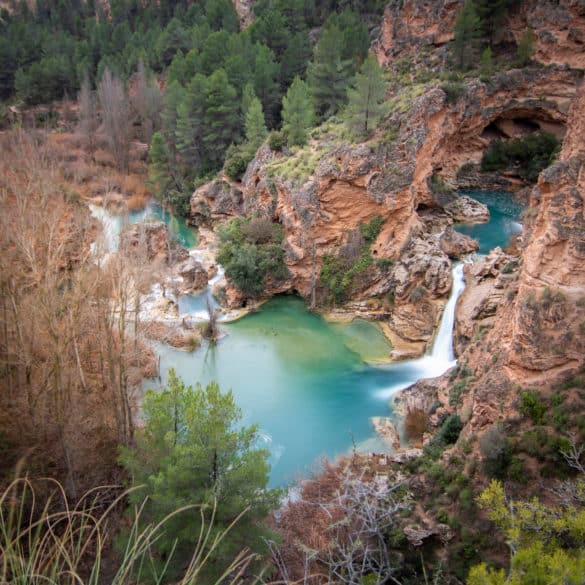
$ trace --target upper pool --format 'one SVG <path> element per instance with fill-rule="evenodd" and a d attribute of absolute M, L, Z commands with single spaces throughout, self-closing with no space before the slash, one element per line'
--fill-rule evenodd
<path fill-rule="evenodd" d="M 501 191 L 460 191 L 460 195 L 466 195 L 486 205 L 490 212 L 490 221 L 483 224 L 456 224 L 455 229 L 459 232 L 465 234 L 479 241 L 480 246 L 479 253 L 486 254 L 491 250 L 499 246 L 504 247 L 508 245 L 512 237 L 521 232 L 522 228 L 520 221 L 523 208 L 514 198 L 513 194 Z"/>

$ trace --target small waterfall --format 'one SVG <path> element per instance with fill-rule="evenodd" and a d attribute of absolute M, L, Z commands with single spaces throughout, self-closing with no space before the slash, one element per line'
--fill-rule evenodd
<path fill-rule="evenodd" d="M 451 365 L 454 360 L 453 341 L 453 330 L 455 318 L 455 312 L 457 301 L 465 286 L 463 275 L 463 264 L 459 263 L 454 268 L 452 273 L 453 279 L 452 290 L 448 301 L 445 306 L 440 325 L 435 338 L 430 356 L 435 360 Z"/>
<path fill-rule="evenodd" d="M 459 263 L 452 269 L 453 282 L 450 296 L 445 306 L 439 327 L 431 351 L 420 358 L 389 365 L 385 369 L 402 377 L 402 381 L 384 389 L 377 391 L 376 395 L 380 398 L 387 400 L 398 391 L 410 386 L 420 379 L 439 377 L 456 364 L 453 348 L 453 330 L 455 318 L 455 311 L 458 298 L 465 287 L 463 275 L 463 264 Z"/>

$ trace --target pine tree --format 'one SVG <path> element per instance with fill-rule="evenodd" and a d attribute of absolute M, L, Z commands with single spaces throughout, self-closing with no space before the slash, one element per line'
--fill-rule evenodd
<path fill-rule="evenodd" d="M 312 94 L 315 100 L 316 111 L 320 118 L 324 119 L 336 113 L 345 102 L 347 89 L 351 81 L 352 65 L 351 60 L 343 60 L 343 35 L 337 26 L 331 26 L 323 31 L 322 36 L 316 49 L 314 60 L 310 63 L 308 71 Z"/>
<path fill-rule="evenodd" d="M 529 65 L 535 52 L 535 35 L 533 29 L 527 29 L 519 39 L 517 50 L 518 62 L 521 67 L 524 67 Z"/>
<path fill-rule="evenodd" d="M 162 122 L 162 133 L 168 146 L 173 154 L 177 152 L 176 144 L 177 136 L 178 108 L 184 97 L 185 90 L 177 81 L 173 81 L 167 85 L 164 97 L 163 109 L 161 114 Z"/>
<path fill-rule="evenodd" d="M 297 145 L 302 146 L 307 142 L 308 132 L 314 121 L 314 108 L 308 85 L 297 76 L 294 80 L 283 100 L 282 119 L 283 117 L 283 129 L 286 133 L 289 146 Z"/>
<path fill-rule="evenodd" d="M 175 131 L 177 149 L 184 163 L 189 167 L 191 174 L 197 175 L 201 169 L 205 167 L 206 158 L 203 141 L 207 130 L 204 118 L 206 110 L 207 88 L 208 81 L 203 75 L 197 74 L 186 89 L 182 99 L 177 108 L 176 133 Z"/>
<path fill-rule="evenodd" d="M 493 52 L 491 48 L 487 47 L 482 53 L 481 57 L 480 66 L 480 71 L 482 80 L 486 81 L 490 79 L 494 73 Z"/>
<path fill-rule="evenodd" d="M 229 83 L 225 70 L 219 69 L 208 78 L 206 88 L 205 114 L 203 120 L 205 127 L 203 140 L 209 160 L 215 168 L 219 167 L 223 161 L 224 154 L 228 146 L 237 139 L 240 133 L 239 107 L 237 101 L 237 94 L 235 88 Z"/>
<path fill-rule="evenodd" d="M 261 101 L 254 97 L 251 102 L 246 115 L 245 126 L 246 140 L 251 150 L 256 151 L 263 143 L 267 135 L 267 131 Z"/>
<path fill-rule="evenodd" d="M 254 99 L 257 99 L 253 86 L 249 81 L 245 86 L 243 92 L 241 109 L 245 121 L 245 116 L 246 117 L 251 104 Z"/>
<path fill-rule="evenodd" d="M 455 65 L 458 69 L 464 71 L 473 67 L 477 62 L 479 47 L 479 41 L 481 34 L 481 21 L 476 11 L 472 0 L 466 0 L 465 5 L 457 15 L 454 31 L 455 37 L 453 47 L 453 54 Z"/>
<path fill-rule="evenodd" d="M 256 45 L 256 57 L 254 67 L 254 86 L 255 94 L 262 103 L 268 125 L 272 128 L 277 121 L 277 112 L 280 100 L 279 86 L 277 81 L 279 68 L 272 51 L 263 45 Z"/>
<path fill-rule="evenodd" d="M 384 111 L 383 105 L 386 91 L 386 86 L 381 68 L 373 55 L 369 55 L 364 62 L 357 76 L 353 87 L 348 90 L 348 104 L 346 112 L 347 123 L 351 132 L 355 138 L 367 138 L 378 123 Z"/>
<path fill-rule="evenodd" d="M 480 26 L 483 34 L 491 45 L 494 41 L 495 33 L 504 21 L 510 7 L 515 0 L 475 0 L 475 4 L 476 12 L 480 19 Z"/>
<path fill-rule="evenodd" d="M 293 36 L 288 46 L 281 59 L 280 78 L 280 83 L 282 88 L 288 87 L 296 76 L 304 77 L 307 68 L 307 64 L 311 56 L 311 46 L 307 32 L 302 31 Z"/>
<path fill-rule="evenodd" d="M 231 391 L 223 394 L 216 383 L 188 388 L 170 369 L 166 389 L 162 391 L 147 391 L 143 403 L 144 427 L 135 434 L 135 447 L 122 449 L 121 461 L 132 477 L 132 485 L 143 487 L 129 493 L 130 504 L 141 506 L 141 527 L 156 523 L 186 505 L 197 505 L 196 509 L 186 510 L 169 518 L 152 548 L 159 554 L 153 556 L 153 562 L 170 554 L 175 549 L 168 577 L 172 578 L 186 566 L 198 541 L 203 521 L 209 525 L 213 516 L 212 538 L 203 543 L 203 555 L 210 551 L 215 536 L 232 524 L 239 514 L 246 512 L 214 549 L 211 558 L 204 565 L 201 581 L 205 583 L 216 582 L 241 550 L 247 548 L 259 554 L 266 550 L 265 539 L 271 535 L 262 522 L 278 504 L 279 491 L 268 489 L 268 451 L 256 448 L 258 426 L 240 427 L 242 413 L 235 403 Z"/>

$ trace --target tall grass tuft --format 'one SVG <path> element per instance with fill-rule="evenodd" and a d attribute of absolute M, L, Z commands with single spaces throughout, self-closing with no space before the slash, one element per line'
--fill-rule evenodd
<path fill-rule="evenodd" d="M 22 585 L 100 585 L 105 583 L 113 585 L 135 585 L 148 581 L 149 585 L 164 583 L 167 571 L 173 561 L 173 554 L 167 558 L 163 567 L 153 562 L 155 553 L 152 548 L 170 518 L 189 509 L 197 508 L 201 510 L 202 523 L 197 544 L 190 561 L 177 585 L 194 585 L 200 582 L 201 571 L 225 536 L 245 512 L 240 513 L 226 530 L 214 535 L 212 529 L 214 512 L 207 526 L 204 522 L 204 507 L 192 505 L 178 509 L 158 523 L 142 527 L 140 520 L 143 506 L 135 510 L 125 548 L 115 558 L 112 547 L 113 526 L 120 508 L 130 490 L 122 492 L 115 486 L 103 486 L 90 490 L 74 506 L 68 499 L 63 487 L 55 480 L 46 480 L 50 495 L 41 499 L 29 478 L 17 478 L 0 493 L 0 582 Z M 233 584 L 241 581 L 248 567 L 255 557 L 247 550 L 240 552 L 216 583 Z"/>

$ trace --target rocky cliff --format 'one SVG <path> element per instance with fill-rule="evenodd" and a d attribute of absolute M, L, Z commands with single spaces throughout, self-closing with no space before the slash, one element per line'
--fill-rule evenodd
<path fill-rule="evenodd" d="M 386 9 L 380 35 L 373 46 L 381 63 L 389 67 L 398 59 L 408 56 L 427 63 L 436 68 L 443 66 L 448 57 L 447 43 L 453 39 L 453 28 L 457 13 L 464 4 L 463 0 L 433 0 L 426 2 L 414 0 L 390 3 Z M 561 0 L 557 2 L 536 0 L 527 0 L 513 5 L 507 20 L 497 31 L 495 41 L 505 49 L 513 50 L 526 30 L 531 28 L 535 33 L 535 60 L 547 65 L 556 64 L 581 69 L 585 68 L 585 4 L 580 0 Z"/>
<path fill-rule="evenodd" d="M 563 68 L 551 67 L 542 69 L 513 70 L 500 73 L 488 84 L 475 79 L 465 83 L 455 100 L 441 81 L 396 84 L 389 98 L 389 115 L 372 139 L 356 146 L 345 139 L 343 124 L 333 121 L 316 130 L 307 148 L 279 153 L 262 146 L 239 185 L 224 179 L 202 186 L 191 198 L 191 213 L 194 223 L 214 223 L 238 215 L 257 214 L 283 224 L 285 236 L 286 261 L 292 277 L 267 292 L 294 290 L 313 303 L 322 301 L 319 278 L 324 256 L 338 253 L 362 225 L 378 215 L 384 219 L 383 229 L 370 250 L 375 261 L 352 286 L 350 312 L 367 309 L 387 324 L 398 347 L 405 341 L 399 355 L 420 354 L 432 337 L 442 304 L 451 287 L 449 256 L 458 257 L 476 248 L 461 237 L 455 246 L 449 226 L 455 221 L 486 221 L 486 208 L 456 200 L 449 190 L 461 184 L 461 169 L 473 167 L 490 141 L 505 134 L 514 135 L 516 127 L 544 128 L 564 135 L 568 112 L 579 74 Z"/>

